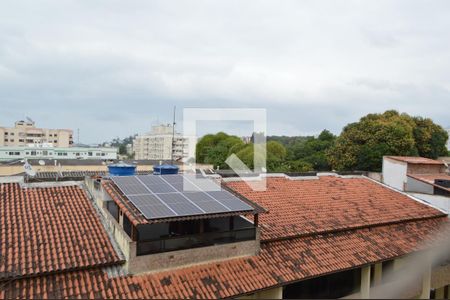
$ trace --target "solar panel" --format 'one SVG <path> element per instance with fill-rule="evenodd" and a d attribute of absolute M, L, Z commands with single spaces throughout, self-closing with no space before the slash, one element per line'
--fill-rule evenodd
<path fill-rule="evenodd" d="M 122 192 L 147 219 L 153 219 L 184 216 L 244 211 L 250 211 L 254 209 L 249 205 L 229 192 L 221 189 L 220 185 L 210 179 L 202 178 L 202 180 L 197 180 L 194 175 L 147 175 L 127 176 L 111 177 L 112 180 Z"/>

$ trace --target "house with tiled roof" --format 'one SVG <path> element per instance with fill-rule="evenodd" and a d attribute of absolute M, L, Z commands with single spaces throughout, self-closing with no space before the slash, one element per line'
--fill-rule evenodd
<path fill-rule="evenodd" d="M 292 177 L 282 175 L 251 178 L 265 183 L 266 189 L 255 191 L 241 178 L 209 179 L 220 185 L 221 191 L 188 191 L 180 193 L 174 190 L 180 186 L 173 176 L 155 179 L 155 175 L 141 175 L 136 178 L 86 178 L 84 183 L 54 183 L 30 184 L 14 182 L 0 184 L 0 299 L 51 298 L 107 299 L 164 298 L 328 298 L 355 297 L 362 298 L 386 296 L 436 298 L 449 296 L 450 279 L 445 247 L 448 235 L 448 219 L 445 213 L 401 192 L 362 176 L 317 175 Z M 219 210 L 212 203 L 215 198 L 223 207 Z M 151 184 L 162 179 L 169 184 Z M 185 205 L 188 201 L 198 209 Z"/>
<path fill-rule="evenodd" d="M 383 171 L 382 175 L 384 183 L 394 188 L 408 193 L 449 213 L 450 209 L 450 178 L 448 166 L 444 161 L 420 157 L 386 156 L 383 159 Z"/>

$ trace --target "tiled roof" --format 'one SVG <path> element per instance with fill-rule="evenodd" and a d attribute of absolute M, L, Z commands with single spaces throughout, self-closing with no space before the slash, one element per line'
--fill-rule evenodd
<path fill-rule="evenodd" d="M 265 192 L 269 197 L 257 196 L 245 188 L 242 182 L 231 182 L 227 185 L 247 195 L 250 199 L 269 209 L 269 213 L 261 215 L 260 221 L 265 239 L 258 255 L 208 263 L 156 273 L 131 276 L 109 277 L 100 267 L 74 271 L 68 268 L 63 272 L 18 279 L 7 282 L 0 282 L 0 298 L 186 298 L 219 298 L 234 297 L 310 278 L 395 258 L 428 247 L 433 243 L 448 237 L 450 225 L 446 215 L 372 181 L 364 178 L 341 178 L 328 176 L 313 180 L 292 180 L 281 178 L 268 178 L 269 190 Z M 94 208 L 90 205 L 77 205 L 77 215 L 88 215 Z M 0 192 L 17 195 L 18 184 L 7 184 Z M 66 229 L 57 235 L 65 244 L 75 232 Z M 97 251 L 101 251 L 101 245 L 90 249 L 91 264 L 99 260 Z M 63 188 L 50 188 L 46 193 L 50 203 L 58 202 L 52 192 Z M 65 213 L 60 216 L 59 222 L 67 224 L 72 216 Z M 76 256 L 66 248 L 57 246 L 64 256 Z M 34 217 L 46 223 L 45 210 L 40 209 L 40 217 Z M 47 261 L 47 255 L 37 254 L 35 261 Z M 80 188 L 72 187 L 71 193 L 83 192 Z M 101 224 L 95 224 L 99 231 L 103 232 Z M 21 193 L 34 192 L 38 189 L 32 189 Z M 6 234 L 1 234 L 2 241 L 6 239 Z M 277 239 L 281 237 L 291 237 L 288 239 Z M 377 216 L 379 221 L 374 218 L 370 214 Z M 8 231 L 8 237 L 14 235 Z M 90 235 L 86 240 L 94 239 Z"/>
<path fill-rule="evenodd" d="M 422 157 L 406 156 L 385 156 L 388 158 L 412 164 L 426 164 L 441 165 L 445 164 L 441 161 L 427 158 Z"/>
<path fill-rule="evenodd" d="M 82 189 L 77 186 L 34 188 L 22 189 L 19 184 L 0 184 L 0 238 L 0 279 L 29 276 L 66 270 L 71 270 L 117 263 L 121 261 L 114 249 L 91 203 Z"/>
<path fill-rule="evenodd" d="M 284 238 L 308 234 L 363 227 L 368 226 L 444 215 L 443 213 L 421 203 L 415 201 L 405 195 L 388 188 L 367 178 L 344 178 L 332 176 L 320 176 L 319 179 L 299 180 L 292 180 L 285 178 L 267 178 L 267 191 L 253 191 L 244 181 L 236 181 L 228 182 L 227 186 L 267 209 L 268 213 L 260 214 L 260 222 L 262 229 L 262 239 L 266 240 Z"/>
<path fill-rule="evenodd" d="M 425 220 L 389 225 L 330 234 L 326 234 L 273 242 L 263 244 L 260 254 L 256 256 L 200 265 L 152 274 L 109 278 L 101 271 L 87 271 L 47 276 L 36 279 L 16 280 L 0 290 L 0 298 L 61 298 L 65 297 L 76 298 L 218 298 L 233 297 L 325 274 L 357 267 L 398 257 L 427 246 L 426 241 L 430 238 L 429 242 L 448 235 L 448 220 L 444 216 Z"/>

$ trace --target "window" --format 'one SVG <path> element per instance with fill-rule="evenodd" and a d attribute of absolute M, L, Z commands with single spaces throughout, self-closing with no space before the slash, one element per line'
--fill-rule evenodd
<path fill-rule="evenodd" d="M 32 150 L 34 151 L 31 151 L 31 155 L 34 156 L 36 156 L 36 151 Z"/>
<path fill-rule="evenodd" d="M 59 141 L 55 140 L 54 139 L 54 143 L 57 143 Z"/>
<path fill-rule="evenodd" d="M 93 152 L 88 152 L 89 157 L 90 156 L 93 156 Z"/>
<path fill-rule="evenodd" d="M 105 156 L 107 154 L 103 153 L 102 152 L 101 156 Z"/>
<path fill-rule="evenodd" d="M 10 133 L 6 132 L 5 131 L 5 135 L 8 135 Z"/>
<path fill-rule="evenodd" d="M 10 135 L 14 136 L 14 131 L 13 133 L 12 131 Z"/>
<path fill-rule="evenodd" d="M 24 141 L 24 139 L 18 139 L 20 140 L 18 141 L 23 143 Z"/>
<path fill-rule="evenodd" d="M 48 154 L 48 151 L 46 150 L 45 150 L 41 153 L 45 156 L 49 155 Z"/>
<path fill-rule="evenodd" d="M 4 139 L 5 142 L 8 142 L 8 139 Z"/>
<path fill-rule="evenodd" d="M 77 156 L 80 156 L 80 153 L 78 152 L 74 154 Z"/>
<path fill-rule="evenodd" d="M 14 139 L 10 139 L 10 142 L 14 142 Z"/>

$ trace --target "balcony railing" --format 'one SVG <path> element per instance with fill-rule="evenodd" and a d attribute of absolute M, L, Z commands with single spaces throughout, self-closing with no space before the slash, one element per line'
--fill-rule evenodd
<path fill-rule="evenodd" d="M 137 256 L 172 251 L 202 247 L 237 242 L 251 240 L 256 240 L 256 229 L 252 226 L 251 228 L 247 228 L 230 231 L 200 233 L 196 234 L 162 238 L 157 240 L 137 241 Z"/>

